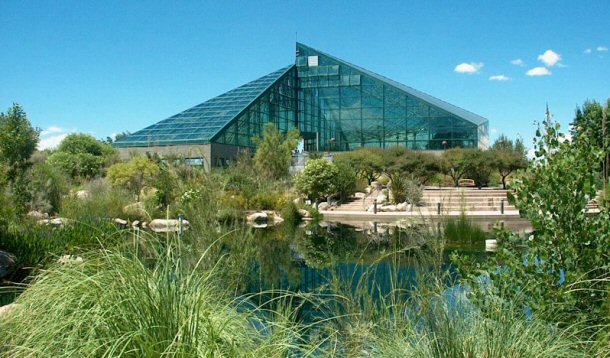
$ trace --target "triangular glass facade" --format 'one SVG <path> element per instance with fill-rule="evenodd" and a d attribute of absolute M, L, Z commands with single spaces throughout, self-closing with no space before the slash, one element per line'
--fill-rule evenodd
<path fill-rule="evenodd" d="M 297 42 L 297 55 L 296 62 L 300 87 L 299 94 L 299 127 L 304 134 L 318 132 L 317 139 L 306 139 L 306 149 L 335 151 L 340 150 L 349 150 L 359 147 L 388 147 L 398 145 L 420 150 L 437 150 L 455 147 L 477 147 L 486 148 L 488 144 L 486 119 L 411 88 L 301 44 Z M 329 122 L 336 128 L 332 131 L 324 131 Z"/>
<path fill-rule="evenodd" d="M 438 150 L 456 147 L 469 148 L 488 148 L 488 121 L 484 118 L 421 92 L 297 42 L 296 53 L 296 64 L 288 66 L 148 127 L 114 143 L 118 148 L 214 144 L 236 147 L 254 147 L 253 138 L 260 135 L 265 124 L 272 122 L 283 132 L 297 126 L 301 131 L 306 151 L 343 151 L 361 147 L 389 147 L 398 145 L 418 150 Z"/>

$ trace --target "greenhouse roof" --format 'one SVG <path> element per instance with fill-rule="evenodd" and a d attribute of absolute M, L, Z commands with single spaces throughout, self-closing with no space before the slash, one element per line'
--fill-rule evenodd
<path fill-rule="evenodd" d="M 487 122 L 487 119 L 459 107 L 446 102 L 435 97 L 415 89 L 363 68 L 308 46 L 298 42 L 297 45 L 311 50 L 329 58 L 339 63 L 355 69 L 365 75 L 372 77 L 408 94 L 418 98 L 428 103 L 473 123 L 479 125 Z"/>
<path fill-rule="evenodd" d="M 206 144 L 235 118 L 243 112 L 275 82 L 290 70 L 295 65 L 290 65 L 209 100 L 134 133 L 113 143 L 114 147 L 133 147 L 162 145 L 196 144 Z"/>

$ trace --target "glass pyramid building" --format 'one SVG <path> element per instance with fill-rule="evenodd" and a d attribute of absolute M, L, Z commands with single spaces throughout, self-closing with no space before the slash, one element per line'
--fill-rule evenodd
<path fill-rule="evenodd" d="M 240 148 L 254 148 L 253 138 L 261 134 L 265 125 L 270 122 L 282 131 L 299 128 L 307 151 L 344 151 L 362 147 L 389 147 L 398 145 L 418 150 L 441 150 L 455 147 L 470 148 L 488 148 L 488 121 L 484 118 L 419 91 L 297 42 L 296 51 L 296 63 L 276 71 L 134 133 L 113 143 L 125 157 L 130 152 L 156 152 L 162 155 L 172 153 L 213 166 L 224 165 L 236 156 Z"/>

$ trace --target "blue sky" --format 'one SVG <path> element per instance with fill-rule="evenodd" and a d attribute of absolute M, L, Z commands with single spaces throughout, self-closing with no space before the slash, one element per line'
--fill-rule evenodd
<path fill-rule="evenodd" d="M 43 130 L 43 146 L 54 145 L 69 131 L 86 132 L 100 138 L 124 131 L 135 131 L 293 62 L 295 38 L 306 44 L 430 94 L 490 119 L 492 141 L 501 132 L 513 138 L 519 134 L 529 146 L 535 129 L 533 122 L 543 118 L 547 101 L 554 116 L 566 129 L 573 118 L 575 108 L 587 99 L 602 101 L 610 96 L 610 29 L 608 25 L 610 1 L 351 1 L 347 2 L 263 1 L 242 2 L 222 1 L 24 1 L 2 0 L 0 6 L 0 111 L 5 111 L 15 101 L 24 107 L 32 123 Z"/>

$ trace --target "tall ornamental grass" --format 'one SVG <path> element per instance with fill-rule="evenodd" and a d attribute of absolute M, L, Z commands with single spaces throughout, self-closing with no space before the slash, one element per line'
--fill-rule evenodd
<path fill-rule="evenodd" d="M 415 276 L 408 280 L 400 279 L 400 272 L 395 268 L 389 268 L 392 283 L 389 291 L 376 286 L 366 275 L 379 275 L 371 270 L 354 282 L 333 282 L 331 291 L 335 294 L 327 303 L 327 309 L 334 311 L 334 318 L 325 326 L 328 333 L 336 341 L 328 355 L 351 357 L 419 357 L 423 358 L 512 357 L 587 357 L 592 354 L 578 337 L 576 329 L 560 329 L 553 325 L 526 314 L 501 298 L 490 295 L 486 309 L 480 309 L 467 299 L 468 288 L 461 286 L 442 267 L 437 254 L 424 255 L 420 252 L 407 254 Z"/>
<path fill-rule="evenodd" d="M 19 307 L 0 321 L 0 351 L 4 357 L 264 357 L 282 357 L 302 349 L 299 331 L 280 310 L 262 315 L 226 294 L 216 281 L 214 270 L 183 269 L 177 251 L 171 247 L 155 261 L 143 261 L 135 257 L 113 252 L 94 253 L 84 256 L 84 262 L 52 267 L 42 272 L 16 302 Z"/>

